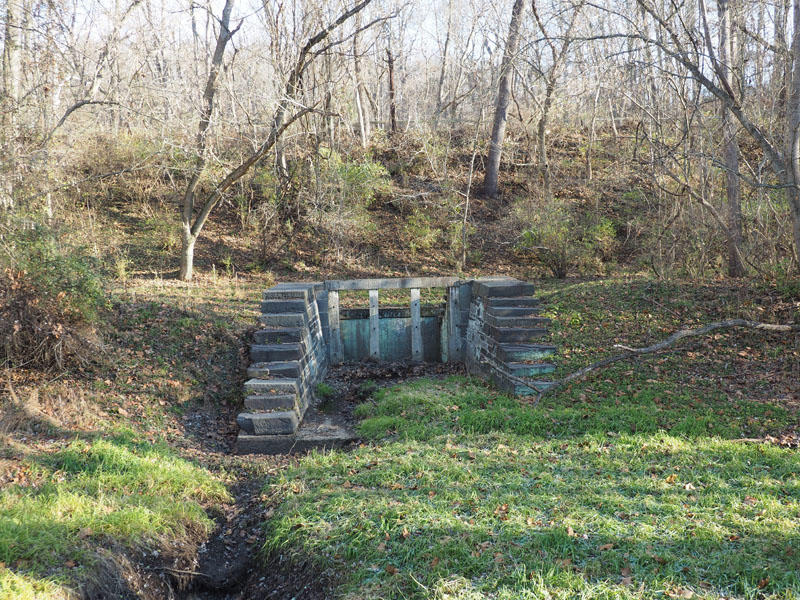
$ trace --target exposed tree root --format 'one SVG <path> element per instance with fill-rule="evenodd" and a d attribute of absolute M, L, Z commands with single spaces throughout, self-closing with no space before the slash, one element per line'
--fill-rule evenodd
<path fill-rule="evenodd" d="M 625 352 L 605 358 L 580 369 L 555 382 L 545 390 L 539 391 L 536 401 L 571 382 L 580 379 L 597 370 L 622 360 L 626 360 L 636 356 L 658 352 L 672 346 L 683 338 L 701 336 L 716 330 L 738 327 L 774 332 L 795 332 L 800 331 L 800 324 L 773 324 L 741 319 L 731 319 L 723 321 L 715 322 L 693 329 L 683 329 L 678 331 L 661 341 L 646 347 L 634 348 L 622 345 L 613 346 Z"/>

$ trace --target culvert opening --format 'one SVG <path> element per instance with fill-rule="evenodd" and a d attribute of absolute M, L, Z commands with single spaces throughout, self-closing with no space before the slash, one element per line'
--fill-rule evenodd
<path fill-rule="evenodd" d="M 506 277 L 467 280 L 454 277 L 409 277 L 405 278 L 333 280 L 303 283 L 283 282 L 265 291 L 261 306 L 260 329 L 255 332 L 250 349 L 251 362 L 245 387 L 244 410 L 236 417 L 240 428 L 236 449 L 240 453 L 280 453 L 304 451 L 311 448 L 342 446 L 356 438 L 342 416 L 319 410 L 321 390 L 331 366 L 338 371 L 369 361 L 376 364 L 445 364 L 462 366 L 470 375 L 483 377 L 508 393 L 518 395 L 533 395 L 548 385 L 547 377 L 555 368 L 548 360 L 556 349 L 545 342 L 548 320 L 542 317 L 533 284 Z"/>

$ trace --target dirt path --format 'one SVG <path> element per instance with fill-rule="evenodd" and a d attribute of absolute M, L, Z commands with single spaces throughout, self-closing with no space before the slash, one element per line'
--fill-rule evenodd
<path fill-rule="evenodd" d="M 234 600 L 289 599 L 320 600 L 332 597 L 336 584 L 336 573 L 319 570 L 311 560 L 299 564 L 282 555 L 263 556 L 262 551 L 266 541 L 264 524 L 271 518 L 281 499 L 270 495 L 268 482 L 300 459 L 299 455 L 282 456 L 232 455 L 236 433 L 234 409 L 226 411 L 201 410 L 185 415 L 183 421 L 188 438 L 196 442 L 181 450 L 215 470 L 229 473 L 233 479 L 228 488 L 234 500 L 213 515 L 217 525 L 211 535 L 196 538 L 191 546 L 157 556 L 143 555 L 129 557 L 127 569 L 117 567 L 127 581 L 132 596 L 139 598 L 173 598 L 177 600 Z M 463 372 L 463 365 L 387 363 L 364 362 L 332 368 L 325 380 L 334 392 L 314 408 L 319 411 L 336 416 L 353 425 L 353 408 L 366 400 L 378 389 L 417 377 L 440 377 Z M 225 431 L 225 436 L 207 436 L 208 431 Z"/>

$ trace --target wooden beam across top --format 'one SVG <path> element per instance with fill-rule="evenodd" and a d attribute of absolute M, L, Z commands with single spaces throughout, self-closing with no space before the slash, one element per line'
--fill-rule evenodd
<path fill-rule="evenodd" d="M 461 281 L 459 277 L 408 277 L 402 278 L 363 279 L 343 280 L 329 280 L 324 282 L 325 289 L 330 291 L 351 290 L 370 290 L 416 288 L 442 288 L 449 287 Z"/>

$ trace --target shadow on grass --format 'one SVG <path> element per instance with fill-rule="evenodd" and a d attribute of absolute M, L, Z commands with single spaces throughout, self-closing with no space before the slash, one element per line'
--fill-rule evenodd
<path fill-rule="evenodd" d="M 779 406 L 711 399 L 699 403 L 692 395 L 647 394 L 642 398 L 580 399 L 579 394 L 557 396 L 538 406 L 527 406 L 459 376 L 445 381 L 421 380 L 378 391 L 373 402 L 358 409 L 363 434 L 379 442 L 349 454 L 312 454 L 286 475 L 282 487 L 287 499 L 271 523 L 267 550 L 312 555 L 349 577 L 345 587 L 360 597 L 425 598 L 449 581 L 467 587 L 453 597 L 538 598 L 542 597 L 647 598 L 671 595 L 678 597 L 795 598 L 800 593 L 800 454 L 777 446 L 732 441 L 753 427 L 749 420 L 759 416 L 765 432 L 788 425 L 792 415 Z"/>
<path fill-rule="evenodd" d="M 460 575 L 476 584 L 481 593 L 508 597 L 585 594 L 593 598 L 651 597 L 684 589 L 712 597 L 795 597 L 800 591 L 800 534 L 796 520 L 800 514 L 800 461 L 793 451 L 699 439 L 690 441 L 665 435 L 640 435 L 618 442 L 571 443 L 566 449 L 560 441 L 539 444 L 521 436 L 489 435 L 375 446 L 349 455 L 308 457 L 284 482 L 287 500 L 271 523 L 271 550 L 323 557 L 342 572 L 350 572 L 349 589 L 362 596 L 421 598 L 441 580 Z"/>

